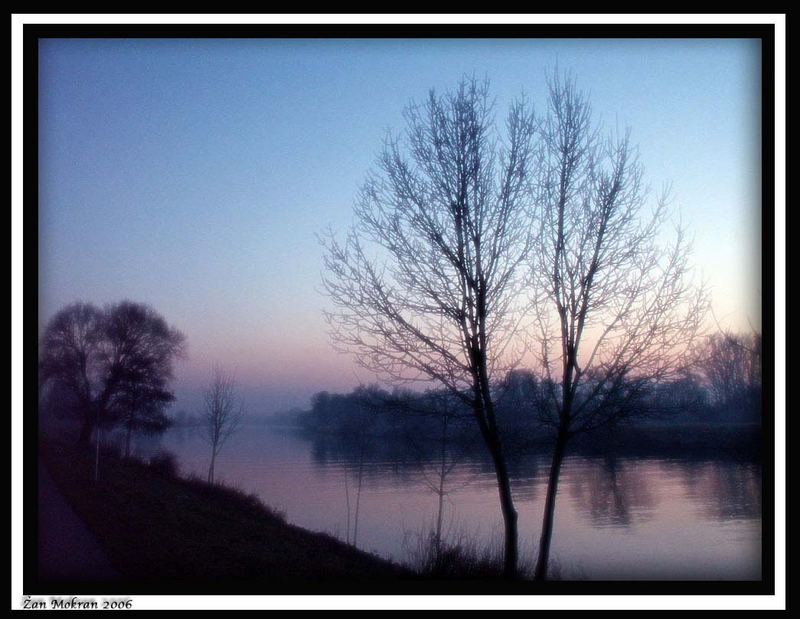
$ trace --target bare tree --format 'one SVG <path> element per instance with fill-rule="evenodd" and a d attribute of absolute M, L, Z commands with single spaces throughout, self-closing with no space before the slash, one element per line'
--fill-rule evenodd
<path fill-rule="evenodd" d="M 330 234 L 323 241 L 326 248 L 324 286 L 337 309 L 327 314 L 334 342 L 345 350 L 356 352 L 360 364 L 390 381 L 435 381 L 469 405 L 494 465 L 505 528 L 505 574 L 512 578 L 517 572 L 517 522 L 504 451 L 497 426 L 491 388 L 495 376 L 507 370 L 507 354 L 517 327 L 514 307 L 520 292 L 520 266 L 527 256 L 530 228 L 526 223 L 528 203 L 528 175 L 534 155 L 534 116 L 523 99 L 510 106 L 505 141 L 501 143 L 493 121 L 494 112 L 487 83 L 465 78 L 454 92 L 439 96 L 432 90 L 424 105 L 411 105 L 406 109 L 407 143 L 387 137 L 375 172 L 369 175 L 355 206 L 356 224 L 343 243 Z"/>
<path fill-rule="evenodd" d="M 357 472 L 356 500 L 353 523 L 353 539 L 352 543 L 354 547 L 357 547 L 357 540 L 360 509 L 362 490 L 364 466 L 364 455 L 365 441 L 364 432 L 359 432 L 359 459 Z"/>
<path fill-rule="evenodd" d="M 204 394 L 205 410 L 204 424 L 205 432 L 205 439 L 211 448 L 211 457 L 207 479 L 209 483 L 214 483 L 215 463 L 217 457 L 226 441 L 238 428 L 241 422 L 243 414 L 243 404 L 236 393 L 235 375 L 216 365 L 213 371 L 213 377 Z"/>
<path fill-rule="evenodd" d="M 435 525 L 433 533 L 434 558 L 437 565 L 441 562 L 443 547 L 444 517 L 445 499 L 458 488 L 447 485 L 448 477 L 463 459 L 464 448 L 458 449 L 453 445 L 458 430 L 462 429 L 463 416 L 461 408 L 454 402 L 448 393 L 429 393 L 425 399 L 426 410 L 422 412 L 439 423 L 437 442 L 438 452 L 430 468 L 426 466 L 424 458 L 420 466 L 424 484 L 437 496 L 437 509 Z M 410 436 L 410 443 L 418 452 L 422 452 L 414 438 Z"/>
<path fill-rule="evenodd" d="M 372 389 L 363 387 L 356 390 L 355 402 L 357 406 L 357 411 L 353 419 L 354 425 L 348 424 L 349 428 L 347 432 L 348 437 L 354 438 L 358 452 L 358 464 L 356 470 L 355 506 L 352 514 L 353 528 L 352 544 L 357 547 L 357 542 L 363 481 L 365 458 L 367 447 L 374 424 L 374 393 Z M 349 473 L 346 463 L 344 467 L 345 487 L 347 506 L 347 527 L 346 538 L 349 544 L 350 534 L 351 509 L 348 477 Z"/>
<path fill-rule="evenodd" d="M 710 391 L 713 403 L 722 410 L 750 409 L 756 411 L 761 394 L 762 334 L 756 331 L 749 334 L 742 334 L 727 330 L 721 330 L 707 338 L 698 348 L 696 361 L 699 373 Z"/>
<path fill-rule="evenodd" d="M 448 477 L 463 460 L 466 453 L 473 445 L 472 435 L 465 426 L 470 420 L 461 399 L 455 399 L 450 391 L 431 390 L 421 394 L 400 392 L 383 399 L 382 406 L 406 417 L 422 421 L 430 432 L 421 433 L 417 424 L 402 429 L 404 442 L 418 460 L 419 470 L 423 483 L 438 498 L 435 524 L 429 538 L 433 545 L 435 565 L 438 565 L 442 557 L 444 535 L 444 515 L 445 501 L 449 495 L 467 482 L 463 482 L 456 487 L 448 484 Z M 433 455 L 430 449 L 431 443 L 435 446 Z"/>
<path fill-rule="evenodd" d="M 660 245 L 662 229 L 669 219 L 667 191 L 655 200 L 655 207 L 646 210 L 649 195 L 643 184 L 643 170 L 628 133 L 605 138 L 593 123 L 590 103 L 571 78 L 554 74 L 549 81 L 548 113 L 540 128 L 544 151 L 536 183 L 541 232 L 531 256 L 532 319 L 538 369 L 542 374 L 542 394 L 538 408 L 543 420 L 554 427 L 555 437 L 535 578 L 546 578 L 558 482 L 567 442 L 575 434 L 613 423 L 639 413 L 644 395 L 656 384 L 678 374 L 685 362 L 687 349 L 696 336 L 708 302 L 703 287 L 694 285 L 689 274 L 689 249 L 681 228 L 670 245 Z"/>

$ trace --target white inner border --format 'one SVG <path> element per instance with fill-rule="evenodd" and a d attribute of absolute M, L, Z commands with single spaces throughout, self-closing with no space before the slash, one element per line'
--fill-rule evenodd
<path fill-rule="evenodd" d="M 202 15 L 174 14 L 12 14 L 11 24 L 12 62 L 12 166 L 12 264 L 11 338 L 12 342 L 12 469 L 11 502 L 12 508 L 11 609 L 20 609 L 22 602 L 23 526 L 36 526 L 35 521 L 23 523 L 23 479 L 22 464 L 23 412 L 23 383 L 22 350 L 23 324 L 23 62 L 22 37 L 24 24 L 175 24 L 179 23 L 200 24 L 313 24 L 317 23 L 466 24 L 534 23 L 539 24 L 695 24 L 775 24 L 775 32 L 775 455 L 775 596 L 769 596 L 563 596 L 420 596 L 416 595 L 312 596 L 132 596 L 135 609 L 242 609 L 255 608 L 288 609 L 302 608 L 317 609 L 520 609 L 785 609 L 786 605 L 786 505 L 785 304 L 786 247 L 785 243 L 786 185 L 785 135 L 786 25 L 785 14 L 563 14 L 450 15 L 446 14 L 330 14 L 240 15 L 236 14 Z M 38 320 L 37 316 L 27 315 L 26 320 Z M 24 549 L 29 554 L 37 549 Z"/>

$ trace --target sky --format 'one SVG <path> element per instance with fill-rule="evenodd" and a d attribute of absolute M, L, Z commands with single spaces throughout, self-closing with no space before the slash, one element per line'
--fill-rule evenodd
<path fill-rule="evenodd" d="M 489 78 L 500 120 L 510 101 L 524 92 L 539 110 L 544 108 L 546 73 L 556 67 L 570 71 L 591 98 L 595 118 L 609 128 L 629 126 L 654 190 L 671 181 L 680 220 L 692 236 L 697 274 L 711 287 L 713 320 L 738 331 L 760 326 L 761 183 L 760 174 L 760 41 L 738 39 L 601 40 L 515 39 L 435 40 L 330 40 L 50 39 L 39 42 L 39 328 L 60 308 L 79 299 L 102 305 L 124 299 L 149 303 L 188 337 L 188 358 L 176 368 L 176 407 L 192 412 L 216 362 L 234 369 L 249 410 L 257 415 L 307 405 L 310 395 L 322 389 L 340 391 L 374 378 L 331 347 L 321 310 L 328 305 L 321 289 L 322 249 L 315 236 L 329 227 L 343 233 L 351 223 L 354 199 L 388 132 L 404 129 L 402 110 L 411 100 L 422 101 L 430 88 L 447 91 L 465 74 Z"/>

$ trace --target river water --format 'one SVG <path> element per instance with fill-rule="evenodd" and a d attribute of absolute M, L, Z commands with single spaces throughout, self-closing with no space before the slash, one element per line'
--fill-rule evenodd
<path fill-rule="evenodd" d="M 565 460 L 557 499 L 551 558 L 563 578 L 596 579 L 760 580 L 761 574 L 761 466 L 751 461 L 709 456 L 700 458 L 636 457 L 596 457 L 572 455 Z M 216 465 L 217 480 L 258 495 L 264 503 L 284 513 L 289 522 L 353 542 L 356 506 L 358 502 L 357 547 L 400 561 L 409 560 L 423 535 L 435 526 L 439 498 L 431 489 L 439 483 L 437 459 L 409 458 L 403 455 L 333 448 L 323 440 L 313 440 L 286 429 L 255 425 L 242 427 L 224 446 Z M 484 458 L 474 455 L 454 459 L 444 484 L 443 526 L 446 538 L 499 547 L 502 536 L 502 521 L 493 471 Z M 519 516 L 521 558 L 532 563 L 539 534 L 549 463 L 547 453 L 532 454 L 513 467 L 512 485 Z M 162 449 L 175 454 L 183 474 L 206 475 L 210 451 L 195 428 L 173 428 L 156 439 L 137 441 L 136 449 L 143 457 Z"/>

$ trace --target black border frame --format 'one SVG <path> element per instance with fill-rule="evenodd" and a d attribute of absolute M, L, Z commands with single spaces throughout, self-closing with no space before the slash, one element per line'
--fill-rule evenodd
<path fill-rule="evenodd" d="M 775 134 L 775 25 L 769 24 L 663 24 L 424 24 L 420 25 L 392 24 L 56 24 L 23 24 L 23 129 L 23 209 L 24 304 L 23 337 L 24 393 L 29 394 L 24 406 L 23 440 L 24 510 L 26 525 L 23 532 L 23 590 L 26 595 L 54 595 L 97 594 L 109 595 L 342 594 L 429 594 L 450 595 L 454 594 L 693 595 L 773 595 L 775 591 L 775 482 L 774 365 L 775 361 L 774 302 L 775 247 L 774 236 L 775 215 L 774 158 Z M 41 581 L 38 577 L 38 532 L 35 524 L 38 513 L 38 398 L 30 395 L 38 393 L 37 361 L 38 333 L 38 44 L 39 38 L 492 38 L 755 38 L 761 40 L 762 173 L 762 325 L 764 340 L 762 426 L 762 579 L 758 581 L 578 581 L 535 583 L 462 582 L 405 580 L 382 583 L 353 581 L 339 582 L 276 583 L 275 590 L 265 591 L 262 584 L 202 583 L 95 582 Z"/>

